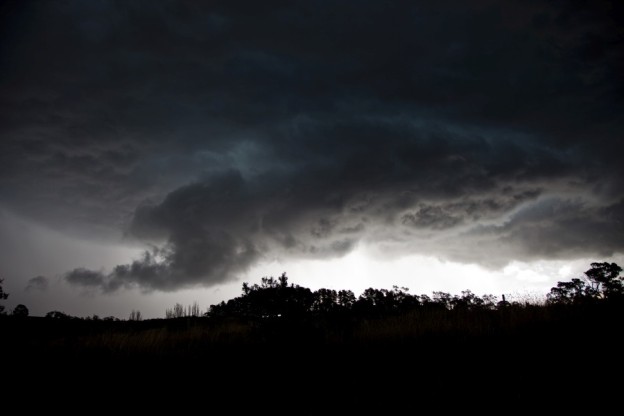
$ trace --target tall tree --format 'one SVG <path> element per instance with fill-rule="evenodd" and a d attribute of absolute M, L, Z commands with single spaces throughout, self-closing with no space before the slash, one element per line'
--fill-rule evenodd
<path fill-rule="evenodd" d="M 623 271 L 620 266 L 615 263 L 602 262 L 602 263 L 591 263 L 591 269 L 585 272 L 586 277 L 591 283 L 593 289 L 603 297 L 608 298 L 624 294 L 624 286 L 623 277 L 618 275 Z"/>

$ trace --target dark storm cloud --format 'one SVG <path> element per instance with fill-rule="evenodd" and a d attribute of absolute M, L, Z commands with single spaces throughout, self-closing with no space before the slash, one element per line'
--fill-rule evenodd
<path fill-rule="evenodd" d="M 442 2 L 424 5 L 411 2 L 234 2 L 216 5 L 181 1 L 145 2 L 18 2 L 3 14 L 0 73 L 0 204 L 53 227 L 97 238 L 124 230 L 128 236 L 157 246 L 140 259 L 104 274 L 78 269 L 66 275 L 67 281 L 110 291 L 129 286 L 168 290 L 196 284 L 210 285 L 230 279 L 259 261 L 276 257 L 323 257 L 344 255 L 361 242 L 374 244 L 392 241 L 395 248 L 485 264 L 502 264 L 511 260 L 601 254 L 622 250 L 621 228 L 623 108 L 621 6 L 618 2 Z M 568 208 L 553 212 L 553 200 Z"/>
<path fill-rule="evenodd" d="M 501 267 L 508 263 L 510 258 L 522 260 L 533 260 L 546 258 L 555 259 L 566 259 L 580 257 L 589 253 L 594 256 L 609 257 L 624 250 L 624 242 L 621 236 L 624 231 L 624 200 L 601 206 L 591 205 L 579 198 L 569 198 L 554 197 L 544 199 L 521 210 L 510 217 L 506 223 L 474 227 L 456 241 L 445 241 L 450 245 L 457 245 L 466 240 L 472 242 L 479 250 L 464 250 L 454 249 L 456 260 L 475 262 L 494 267 Z"/>
<path fill-rule="evenodd" d="M 42 291 L 44 292 L 48 290 L 49 285 L 49 281 L 46 277 L 42 276 L 37 276 L 30 279 L 29 280 L 27 285 L 25 289 L 28 292 L 38 291 Z"/>
<path fill-rule="evenodd" d="M 104 284 L 105 278 L 102 272 L 95 271 L 82 268 L 77 268 L 65 274 L 65 278 L 69 283 L 86 287 L 98 287 Z"/>

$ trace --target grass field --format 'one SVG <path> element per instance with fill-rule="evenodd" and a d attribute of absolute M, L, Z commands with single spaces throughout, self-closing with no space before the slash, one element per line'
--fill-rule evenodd
<path fill-rule="evenodd" d="M 609 381 L 613 375 L 622 374 L 620 351 L 624 307 L 620 304 L 603 302 L 589 305 L 519 305 L 501 310 L 415 310 L 405 314 L 368 319 L 347 315 L 320 318 L 290 319 L 275 318 L 251 320 L 223 318 L 181 318 L 177 319 L 115 322 L 34 318 L 5 318 L 0 321 L 3 360 L 21 365 L 5 367 L 5 378 L 25 381 L 57 374 L 81 380 L 94 388 L 112 376 L 116 387 L 155 390 L 167 384 L 169 393 L 185 394 L 202 386 L 219 391 L 240 391 L 266 398 L 263 392 L 281 391 L 297 403 L 315 392 L 337 401 L 338 405 L 365 413 L 386 408 L 397 412 L 411 408 L 414 399 L 426 397 L 427 402 L 449 400 L 448 406 L 467 400 L 489 400 L 490 404 L 502 402 L 515 407 L 538 403 L 566 406 L 573 397 L 600 398 L 595 405 L 604 404 L 618 397 L 621 386 L 617 380 Z M 315 403 L 300 412 L 323 413 Z M 285 414 L 291 408 L 284 404 Z"/>

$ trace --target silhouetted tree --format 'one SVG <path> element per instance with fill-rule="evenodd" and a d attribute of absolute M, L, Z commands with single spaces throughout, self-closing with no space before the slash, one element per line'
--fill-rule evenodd
<path fill-rule="evenodd" d="M 0 279 L 0 300 L 4 300 L 8 298 L 8 293 L 6 293 L 4 292 L 2 287 L 3 279 Z M 4 313 L 5 307 L 2 305 L 0 305 L 0 315 L 3 315 L 5 312 Z"/>
<path fill-rule="evenodd" d="M 131 321 L 140 321 L 142 320 L 142 316 L 140 311 L 136 310 L 132 310 L 130 314 L 129 319 Z"/>
<path fill-rule="evenodd" d="M 461 296 L 454 295 L 449 302 L 453 309 L 462 310 L 489 309 L 494 309 L 496 304 L 496 297 L 492 295 L 484 295 L 483 297 L 479 297 L 473 293 L 469 290 L 465 290 L 461 292 Z"/>
<path fill-rule="evenodd" d="M 339 306 L 344 309 L 351 309 L 353 306 L 356 300 L 356 298 L 353 292 L 349 290 L 340 290 L 337 295 L 337 301 Z"/>
<path fill-rule="evenodd" d="M 354 306 L 355 312 L 360 315 L 377 315 L 381 313 L 382 309 L 385 305 L 384 299 L 385 297 L 384 289 L 380 289 L 368 288 L 359 296 Z"/>
<path fill-rule="evenodd" d="M 198 317 L 201 315 L 200 308 L 198 302 L 194 301 L 193 304 L 188 306 L 187 316 L 192 317 Z"/>
<path fill-rule="evenodd" d="M 408 288 L 404 287 L 393 286 L 392 290 L 382 289 L 376 289 L 370 288 L 365 290 L 355 303 L 354 308 L 358 314 L 372 315 L 395 314 L 401 312 L 405 312 L 416 307 L 420 306 L 420 302 L 417 296 L 409 295 Z"/>
<path fill-rule="evenodd" d="M 167 320 L 168 319 L 180 318 L 184 317 L 184 308 L 182 304 L 178 303 L 176 303 L 171 309 L 167 308 L 165 312 L 165 316 Z"/>
<path fill-rule="evenodd" d="M 452 307 L 452 302 L 453 298 L 452 295 L 446 292 L 436 291 L 433 292 L 433 297 L 432 302 L 437 306 L 445 308 L 450 310 Z"/>
<path fill-rule="evenodd" d="M 615 263 L 601 262 L 603 263 L 592 263 L 590 269 L 585 272 L 585 274 L 591 285 L 592 290 L 596 293 L 605 298 L 610 298 L 624 294 L 624 286 L 623 277 L 619 276 L 622 271 L 621 267 Z"/>
<path fill-rule="evenodd" d="M 45 316 L 45 318 L 52 319 L 72 319 L 73 317 L 63 312 L 57 311 L 49 311 Z"/>
<path fill-rule="evenodd" d="M 250 290 L 251 290 L 248 283 L 246 282 L 245 281 L 242 285 L 243 296 L 249 294 Z"/>
<path fill-rule="evenodd" d="M 594 299 L 610 299 L 624 296 L 624 286 L 623 277 L 618 275 L 623 269 L 615 263 L 604 263 L 592 263 L 590 269 L 585 272 L 585 280 L 575 278 L 568 282 L 558 282 L 556 287 L 553 287 L 547 297 L 549 303 L 568 304 L 584 302 Z"/>
<path fill-rule="evenodd" d="M 312 311 L 320 313 L 329 313 L 335 310 L 339 307 L 338 300 L 338 293 L 334 290 L 326 289 L 322 288 L 314 292 L 314 299 L 312 305 Z"/>
<path fill-rule="evenodd" d="M 14 309 L 12 313 L 13 316 L 23 318 L 23 317 L 27 317 L 29 315 L 29 311 L 27 307 L 26 306 L 22 304 L 18 304 Z"/>
<path fill-rule="evenodd" d="M 434 302 L 428 295 L 424 294 L 421 295 L 417 297 L 420 304 L 421 305 L 425 307 L 428 307 L 433 306 Z"/>
<path fill-rule="evenodd" d="M 588 287 L 584 281 L 577 278 L 575 278 L 568 282 L 558 282 L 556 287 L 551 288 L 550 292 L 547 296 L 548 303 L 568 304 L 577 303 L 592 298 L 594 294 L 594 290 L 590 287 Z"/>
<path fill-rule="evenodd" d="M 421 304 L 418 296 L 412 295 L 408 293 L 409 289 L 406 287 L 399 287 L 395 285 L 392 290 L 387 294 L 393 299 L 394 309 L 399 310 L 405 312 L 415 308 L 421 306 Z"/>
<path fill-rule="evenodd" d="M 244 283 L 242 289 L 244 295 L 216 305 L 211 305 L 207 315 L 212 316 L 233 316 L 255 318 L 286 317 L 301 316 L 313 310 L 317 299 L 310 289 L 291 284 L 289 286 L 287 276 L 284 272 L 279 278 L 263 277 L 260 284 L 251 285 Z"/>
<path fill-rule="evenodd" d="M 170 319 L 188 317 L 197 317 L 201 316 L 201 313 L 199 305 L 196 301 L 194 303 L 185 307 L 181 303 L 176 303 L 173 308 L 169 309 L 168 307 L 165 311 L 165 318 Z"/>

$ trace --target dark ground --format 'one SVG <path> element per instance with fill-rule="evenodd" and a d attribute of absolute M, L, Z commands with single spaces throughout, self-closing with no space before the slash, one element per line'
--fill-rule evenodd
<path fill-rule="evenodd" d="M 250 414 L 416 414 L 430 411 L 443 412 L 454 410 L 494 413 L 517 411 L 535 412 L 591 409 L 593 415 L 614 405 L 621 407 L 623 364 L 621 336 L 624 310 L 621 305 L 604 304 L 587 306 L 528 306 L 495 311 L 419 313 L 374 319 L 355 319 L 351 317 L 252 320 L 192 318 L 135 322 L 114 322 L 33 318 L 1 318 L 2 393 L 7 400 L 22 395 L 31 398 L 20 402 L 24 410 L 41 406 L 64 406 L 75 411 L 111 408 L 126 411 L 198 409 L 203 413 Z"/>

